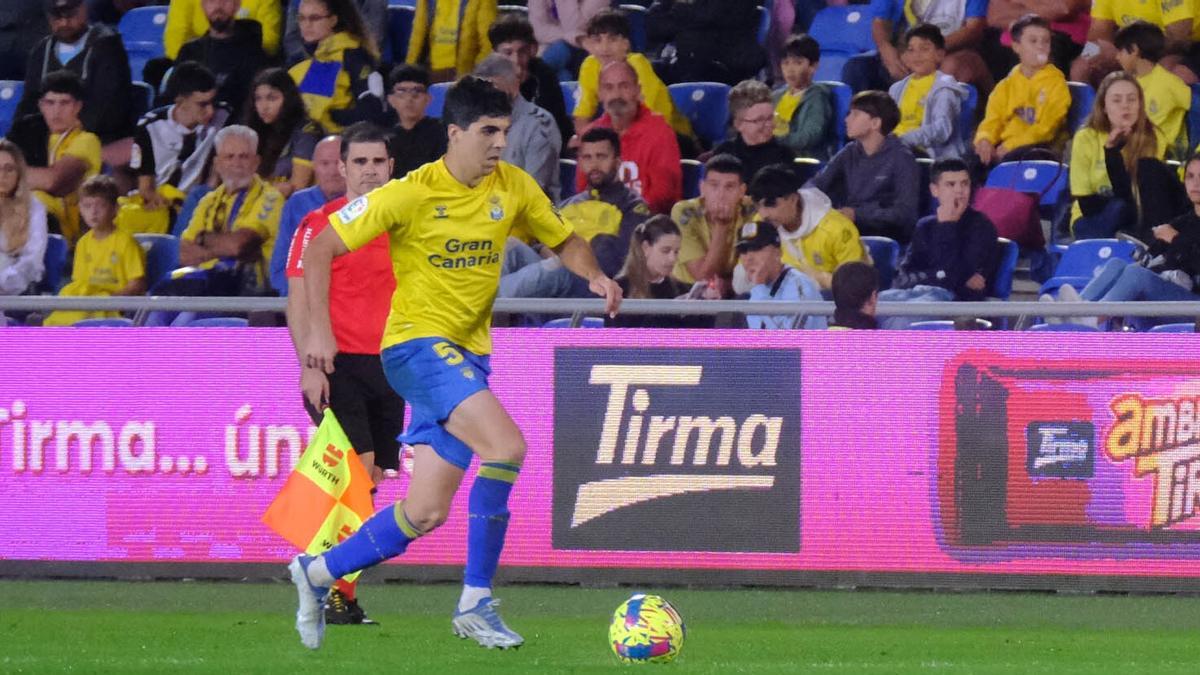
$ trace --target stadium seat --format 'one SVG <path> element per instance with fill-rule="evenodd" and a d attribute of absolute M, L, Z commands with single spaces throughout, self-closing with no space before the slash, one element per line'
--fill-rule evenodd
<path fill-rule="evenodd" d="M 849 113 L 851 100 L 853 93 L 849 85 L 839 81 L 824 81 L 820 82 L 830 88 L 834 96 L 835 122 L 839 147 L 846 144 L 846 125 L 845 118 Z"/>
<path fill-rule="evenodd" d="M 1073 242 L 1067 249 L 1059 261 L 1051 278 L 1044 283 L 1039 292 L 1043 294 L 1056 292 L 1062 285 L 1070 285 L 1077 290 L 1082 290 L 1087 283 L 1098 274 L 1101 268 L 1111 259 L 1118 259 L 1132 262 L 1138 250 L 1137 245 L 1129 241 L 1116 239 L 1090 239 Z"/>
<path fill-rule="evenodd" d="M 186 327 L 194 328 L 199 327 L 205 328 L 224 327 L 248 327 L 248 319 L 237 317 L 207 317 L 193 319 L 186 324 Z"/>
<path fill-rule="evenodd" d="M 44 257 L 45 272 L 40 287 L 41 292 L 55 294 L 60 290 L 63 284 L 63 278 L 68 260 L 68 246 L 64 236 L 57 234 L 49 234 Z"/>
<path fill-rule="evenodd" d="M 631 29 L 630 40 L 630 49 L 635 52 L 645 52 L 648 43 L 646 22 L 647 8 L 643 6 L 634 4 L 621 4 L 617 7 L 628 17 Z"/>
<path fill-rule="evenodd" d="M 694 130 L 698 137 L 709 145 L 715 145 L 726 138 L 729 121 L 728 95 L 731 88 L 726 84 L 714 82 L 693 82 L 669 85 L 668 89 L 675 105 L 681 113 L 689 119 Z"/>
<path fill-rule="evenodd" d="M 527 15 L 528 13 L 528 9 L 525 5 L 507 4 L 501 4 L 497 6 L 497 13 L 517 13 Z"/>
<path fill-rule="evenodd" d="M 865 5 L 830 6 L 820 10 L 815 16 L 807 33 L 817 40 L 821 47 L 821 62 L 824 62 L 827 54 L 835 54 L 851 56 L 875 49 L 872 33 L 872 16 Z"/>
<path fill-rule="evenodd" d="M 388 8 L 388 39 L 390 43 L 393 62 L 400 63 L 404 61 L 412 31 L 415 9 L 411 6 L 392 4 Z"/>
<path fill-rule="evenodd" d="M 147 83 L 139 80 L 132 81 L 134 97 L 135 96 L 133 109 L 135 114 L 135 119 L 139 119 L 152 108 L 155 94 L 153 87 Z"/>
<path fill-rule="evenodd" d="M 1082 324 L 1072 323 L 1042 323 L 1030 326 L 1028 330 L 1034 332 L 1102 332 L 1099 328 Z"/>
<path fill-rule="evenodd" d="M 815 158 L 802 157 L 794 159 L 794 171 L 800 179 L 802 183 L 806 183 L 821 171 L 825 163 Z"/>
<path fill-rule="evenodd" d="M 928 320 L 911 323 L 908 327 L 911 330 L 954 331 L 958 329 L 958 323 L 954 320 Z M 984 319 L 976 318 L 972 320 L 974 324 L 973 330 L 992 330 L 992 323 Z M 968 329 L 969 324 L 965 324 L 964 330 Z"/>
<path fill-rule="evenodd" d="M 604 320 L 599 317 L 593 317 L 589 316 L 582 318 L 579 328 L 604 328 Z M 542 328 L 570 328 L 572 320 L 570 317 L 564 317 L 551 320 L 543 324 Z"/>
<path fill-rule="evenodd" d="M 814 81 L 841 81 L 843 77 L 843 69 L 846 63 L 849 59 L 850 55 L 835 53 L 822 53 L 820 60 L 813 76 Z"/>
<path fill-rule="evenodd" d="M 559 160 L 560 168 L 560 177 L 561 195 L 564 199 L 569 196 L 575 193 L 577 162 L 572 159 L 563 158 Z"/>
<path fill-rule="evenodd" d="M 388 7 L 398 7 L 415 8 L 415 4 L 416 0 L 388 0 Z"/>
<path fill-rule="evenodd" d="M 168 277 L 171 271 L 179 267 L 179 251 L 180 243 L 177 237 L 167 234 L 158 234 L 141 233 L 133 235 L 146 253 L 145 267 L 147 288 L 151 289 L 164 279 Z"/>
<path fill-rule="evenodd" d="M 1085 124 L 1094 105 L 1096 94 L 1095 90 L 1087 83 L 1077 82 L 1067 82 L 1071 98 L 1067 121 L 1068 125 L 1068 131 L 1072 134 Z M 1193 87 L 1193 101 L 1196 96 L 1196 91 Z"/>
<path fill-rule="evenodd" d="M 860 239 L 869 252 L 879 275 L 880 290 L 890 289 L 899 263 L 900 249 L 899 243 L 889 237 L 879 236 L 862 236 Z"/>
<path fill-rule="evenodd" d="M 1004 162 L 991 169 L 985 184 L 990 187 L 1001 187 L 1040 195 L 1039 205 L 1043 219 L 1053 216 L 1053 210 L 1063 196 L 1069 194 L 1069 169 L 1066 165 L 1047 160 L 1026 160 L 1028 161 Z"/>
<path fill-rule="evenodd" d="M 973 141 L 976 115 L 976 111 L 978 106 L 978 90 L 973 85 L 962 83 L 962 86 L 966 88 L 967 92 L 967 97 L 962 103 L 960 110 L 960 133 L 966 141 L 968 147 L 973 146 Z"/>
<path fill-rule="evenodd" d="M 452 83 L 448 82 L 442 82 L 430 85 L 429 92 L 431 98 L 426 110 L 426 115 L 437 119 L 441 118 L 445 102 L 446 92 Z"/>
<path fill-rule="evenodd" d="M 1154 333 L 1196 333 L 1196 326 L 1194 322 L 1181 322 L 1179 323 L 1170 323 L 1157 325 L 1150 328 L 1147 332 Z"/>
<path fill-rule="evenodd" d="M 768 37 L 771 25 L 771 12 L 768 7 L 759 5 L 756 10 L 759 12 L 759 23 L 756 34 L 757 43 L 762 47 L 766 47 Z"/>
<path fill-rule="evenodd" d="M 0 136 L 4 136 L 11 126 L 14 119 L 17 107 L 23 95 L 24 82 L 19 80 L 0 80 Z"/>
<path fill-rule="evenodd" d="M 1200 84 L 1194 84 L 1190 86 L 1192 91 L 1191 106 L 1186 116 L 1186 124 L 1189 137 L 1190 147 L 1196 147 L 1200 142 Z"/>
<path fill-rule="evenodd" d="M 117 317 L 111 317 L 109 318 L 100 318 L 84 319 L 71 324 L 72 327 L 83 328 L 110 327 L 133 327 L 133 321 L 127 318 Z"/>
<path fill-rule="evenodd" d="M 147 61 L 164 55 L 163 37 L 167 15 L 167 6 L 148 6 L 133 9 L 123 15 L 117 27 L 126 50 L 132 76 L 136 80 L 143 80 L 143 70 Z"/>
<path fill-rule="evenodd" d="M 700 184 L 703 174 L 703 166 L 698 160 L 684 159 L 681 162 L 683 181 L 683 195 L 684 199 L 692 199 L 700 196 Z"/>
<path fill-rule="evenodd" d="M 573 114 L 578 99 L 579 85 L 577 81 L 561 81 L 560 86 L 566 111 L 569 115 Z"/>
<path fill-rule="evenodd" d="M 990 287 L 987 293 L 988 297 L 1004 300 L 1008 300 L 1011 295 L 1014 277 L 1019 255 L 1019 246 L 1013 241 L 1000 237 L 998 241 L 999 253 L 995 271 L 990 282 Z"/>

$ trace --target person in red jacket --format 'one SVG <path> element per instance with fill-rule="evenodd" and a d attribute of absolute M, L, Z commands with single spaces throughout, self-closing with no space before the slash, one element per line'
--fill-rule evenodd
<path fill-rule="evenodd" d="M 612 128 L 620 134 L 621 156 L 620 180 L 639 193 L 652 212 L 667 214 L 675 203 L 682 199 L 682 175 L 680 149 L 674 131 L 660 115 L 654 113 L 641 102 L 641 92 L 636 72 L 627 62 L 619 61 L 608 65 L 600 72 L 599 99 L 606 112 L 591 125 Z M 581 173 L 577 178 L 577 191 L 585 189 L 584 177 Z"/>

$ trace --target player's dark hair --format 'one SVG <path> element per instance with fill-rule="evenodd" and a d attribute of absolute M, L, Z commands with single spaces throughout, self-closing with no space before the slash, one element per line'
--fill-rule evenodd
<path fill-rule="evenodd" d="M 627 280 L 629 298 L 650 298 L 650 281 L 645 254 L 642 249 L 643 242 L 653 246 L 664 236 L 673 235 L 680 236 L 680 229 L 669 216 L 658 214 L 644 221 L 636 227 L 631 238 L 628 256 L 618 278 L 623 277 Z"/>
<path fill-rule="evenodd" d="M 416 64 L 401 64 L 394 67 L 389 73 L 387 85 L 389 94 L 394 86 L 402 82 L 412 82 L 420 84 L 426 88 L 430 87 L 431 79 L 429 71 L 423 66 Z"/>
<path fill-rule="evenodd" d="M 770 207 L 775 205 L 776 200 L 797 192 L 803 184 L 792 168 L 784 164 L 773 164 L 761 168 L 754 176 L 750 183 L 748 193 L 755 202 L 761 202 L 766 206 Z"/>
<path fill-rule="evenodd" d="M 629 39 L 631 35 L 631 25 L 629 19 L 620 11 L 612 9 L 603 9 L 587 21 L 585 30 L 587 37 L 595 37 L 601 35 L 613 35 Z"/>
<path fill-rule="evenodd" d="M 705 173 L 719 173 L 723 174 L 736 175 L 742 182 L 746 182 L 744 163 L 737 157 L 728 153 L 723 153 L 712 156 L 704 165 Z"/>
<path fill-rule="evenodd" d="M 1140 58 L 1153 62 L 1157 62 L 1163 57 L 1166 50 L 1166 42 L 1163 30 L 1158 26 L 1145 21 L 1139 20 L 1125 26 L 1118 30 L 1114 37 L 1113 44 L 1118 50 L 1132 52 L 1132 47 L 1137 47 Z"/>
<path fill-rule="evenodd" d="M 1030 27 L 1041 27 L 1048 31 L 1051 31 L 1051 25 L 1047 20 L 1033 13 L 1023 15 L 1012 24 L 1010 31 L 1011 35 L 1013 41 L 1019 41 L 1024 31 Z"/>
<path fill-rule="evenodd" d="M 503 14 L 492 23 L 488 30 L 488 37 L 493 49 L 498 45 L 508 42 L 520 41 L 532 46 L 538 45 L 531 23 L 526 17 L 514 12 Z"/>
<path fill-rule="evenodd" d="M 926 23 L 922 23 L 908 29 L 904 36 L 904 43 L 906 47 L 913 38 L 923 39 L 931 43 L 939 50 L 945 50 L 945 39 L 940 29 L 935 25 Z"/>
<path fill-rule="evenodd" d="M 900 113 L 896 102 L 885 91 L 870 90 L 857 93 L 851 100 L 850 109 L 859 110 L 870 116 L 881 120 L 880 132 L 885 136 L 891 133 L 898 124 L 900 119 Z"/>
<path fill-rule="evenodd" d="M 619 156 L 621 151 L 619 134 L 613 129 L 606 127 L 592 127 L 585 132 L 580 139 L 580 143 L 589 143 L 608 142 L 612 147 L 615 155 Z"/>
<path fill-rule="evenodd" d="M 819 62 L 820 58 L 820 45 L 816 39 L 806 34 L 797 34 L 789 37 L 784 44 L 784 48 L 782 59 L 793 58 L 808 60 L 811 64 L 815 64 Z"/>
<path fill-rule="evenodd" d="M 167 88 L 167 99 L 174 100 L 186 97 L 198 92 L 208 92 L 217 90 L 217 82 L 215 77 L 209 69 L 198 63 L 190 61 L 184 61 L 174 67 L 169 77 Z"/>
<path fill-rule="evenodd" d="M 357 143 L 383 143 L 387 149 L 390 157 L 392 153 L 390 143 L 390 137 L 386 130 L 374 124 L 365 121 L 356 123 L 344 129 L 341 138 L 340 155 L 343 162 L 348 158 L 351 145 Z"/>
<path fill-rule="evenodd" d="M 117 204 L 121 193 L 115 180 L 110 176 L 101 174 L 92 177 L 83 182 L 79 190 L 80 198 L 98 197 L 113 205 Z"/>
<path fill-rule="evenodd" d="M 57 70 L 46 75 L 42 82 L 42 94 L 50 93 L 65 94 L 69 95 L 78 101 L 82 101 L 85 95 L 82 80 L 77 73 L 67 70 Z"/>
<path fill-rule="evenodd" d="M 942 174 L 954 172 L 965 172 L 970 174 L 969 168 L 964 160 L 957 158 L 948 158 L 939 160 L 933 163 L 930 173 L 930 183 L 934 184 L 938 182 Z"/>
<path fill-rule="evenodd" d="M 449 88 L 446 94 L 442 120 L 447 126 L 452 125 L 465 129 L 482 117 L 510 117 L 512 113 L 512 105 L 507 95 L 485 80 L 472 76 L 465 76 Z"/>

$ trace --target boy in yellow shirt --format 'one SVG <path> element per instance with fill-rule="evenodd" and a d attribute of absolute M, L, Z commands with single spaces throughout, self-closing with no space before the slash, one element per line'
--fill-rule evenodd
<path fill-rule="evenodd" d="M 1143 91 L 1147 115 L 1158 131 L 1160 147 L 1165 149 L 1167 159 L 1185 159 L 1188 154 L 1188 140 L 1184 131 L 1184 120 L 1191 106 L 1191 89 L 1178 76 L 1157 64 L 1165 54 L 1166 41 L 1162 29 L 1155 25 L 1144 21 L 1138 21 L 1121 28 L 1116 34 L 1114 44 L 1117 50 L 1116 58 L 1125 72 L 1135 76 Z"/>
<path fill-rule="evenodd" d="M 690 138 L 694 135 L 690 123 L 675 107 L 666 86 L 655 72 L 649 60 L 641 53 L 631 53 L 629 20 L 620 12 L 613 10 L 602 10 L 588 21 L 583 45 L 589 54 L 582 63 L 579 73 L 579 94 L 573 114 L 576 134 L 581 134 L 599 113 L 598 89 L 600 73 L 604 66 L 625 59 L 636 71 L 641 89 L 643 101 L 650 110 L 662 116 L 676 133 Z"/>
<path fill-rule="evenodd" d="M 115 181 L 109 176 L 99 175 L 89 179 L 80 187 L 80 209 L 83 220 L 90 229 L 78 242 L 74 257 L 73 280 L 61 289 L 59 294 L 65 296 L 105 296 L 140 295 L 146 292 L 147 284 L 144 269 L 144 252 L 133 236 L 115 226 L 119 190 Z M 51 313 L 43 323 L 48 326 L 68 326 L 82 320 L 92 318 L 120 317 L 119 313 L 62 310 Z"/>
<path fill-rule="evenodd" d="M 31 167 L 28 172 L 29 183 L 50 214 L 56 219 L 61 233 L 72 246 L 80 238 L 81 232 L 78 197 L 78 190 L 83 180 L 100 172 L 101 164 L 101 144 L 99 138 L 83 128 L 80 116 L 83 105 L 84 90 L 81 78 L 74 71 L 60 70 L 48 74 L 43 81 L 41 97 L 38 102 L 39 111 L 49 132 L 47 143 L 46 165 L 42 167 Z"/>
<path fill-rule="evenodd" d="M 1070 96 L 1063 73 L 1048 61 L 1052 35 L 1049 23 L 1036 15 L 1028 14 L 1014 22 L 1011 31 L 1014 50 L 1021 61 L 996 87 L 989 98 L 984 119 L 979 125 L 975 138 L 975 150 L 984 166 L 1002 161 L 1013 151 L 1031 146 L 1054 144 L 1061 140 L 1070 103 Z"/>

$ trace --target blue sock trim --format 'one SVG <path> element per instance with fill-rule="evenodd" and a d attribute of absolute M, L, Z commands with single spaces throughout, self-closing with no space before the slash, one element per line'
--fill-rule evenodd
<path fill-rule="evenodd" d="M 406 550 L 408 544 L 415 539 L 404 532 L 398 523 L 397 518 L 403 518 L 402 501 L 381 510 L 368 519 L 356 533 L 338 545 L 329 550 L 325 555 L 327 568 L 335 579 L 341 578 L 348 574 L 364 569 L 401 554 Z"/>

